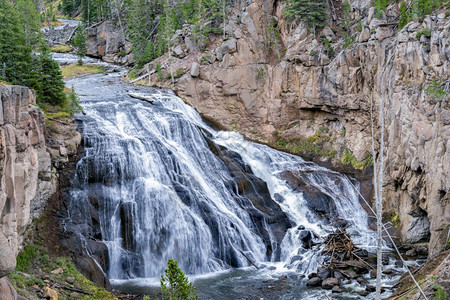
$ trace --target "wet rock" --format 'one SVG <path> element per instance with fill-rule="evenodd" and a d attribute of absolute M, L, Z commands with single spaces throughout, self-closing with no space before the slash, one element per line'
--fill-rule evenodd
<path fill-rule="evenodd" d="M 286 280 L 287 278 L 287 276 L 285 275 L 280 276 L 278 279 L 281 280 Z"/>
<path fill-rule="evenodd" d="M 417 256 L 417 252 L 416 249 L 412 248 L 414 249 L 411 249 L 407 251 L 406 251 L 405 255 L 411 257 L 415 257 Z"/>
<path fill-rule="evenodd" d="M 360 291 L 359 294 L 360 295 L 364 297 L 370 294 L 370 292 L 366 290 L 362 290 L 364 291 Z"/>
<path fill-rule="evenodd" d="M 317 273 L 313 273 L 315 272 L 308 274 L 308 278 L 310 279 L 314 277 L 317 277 Z"/>
<path fill-rule="evenodd" d="M 386 269 L 381 272 L 384 274 L 389 275 L 393 273 L 393 271 L 390 267 L 389 269 Z"/>
<path fill-rule="evenodd" d="M 334 271 L 334 277 L 340 281 L 342 281 L 344 277 L 341 272 L 337 271 Z"/>
<path fill-rule="evenodd" d="M 307 287 L 308 286 L 319 286 L 321 284 L 322 280 L 318 277 L 314 277 L 310 279 L 306 282 Z"/>
<path fill-rule="evenodd" d="M 327 268 L 321 267 L 320 266 L 317 270 L 318 277 L 322 279 L 323 280 L 324 280 L 330 276 L 330 272 Z"/>
<path fill-rule="evenodd" d="M 310 249 L 312 246 L 312 241 L 313 237 L 310 231 L 308 230 L 304 230 L 299 233 L 299 238 L 302 242 L 304 248 L 306 249 Z"/>
<path fill-rule="evenodd" d="M 372 278 L 376 278 L 377 276 L 377 270 L 376 269 L 372 269 L 371 271 L 370 269 L 370 277 Z"/>
<path fill-rule="evenodd" d="M 337 285 L 333 287 L 332 290 L 333 293 L 341 293 L 342 291 L 342 289 Z"/>
<path fill-rule="evenodd" d="M 332 289 L 333 287 L 338 285 L 339 284 L 338 279 L 330 277 L 332 278 L 328 278 L 323 281 L 321 286 L 325 289 Z"/>
<path fill-rule="evenodd" d="M 363 284 L 367 282 L 366 279 L 362 278 L 364 277 L 359 277 L 355 280 L 360 284 Z"/>
<path fill-rule="evenodd" d="M 395 267 L 399 268 L 403 267 L 403 262 L 400 260 L 396 261 L 395 262 Z"/>

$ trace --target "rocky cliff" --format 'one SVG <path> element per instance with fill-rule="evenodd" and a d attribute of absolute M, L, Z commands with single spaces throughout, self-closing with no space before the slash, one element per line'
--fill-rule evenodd
<path fill-rule="evenodd" d="M 122 29 L 111 21 L 107 21 L 87 28 L 87 44 L 88 48 L 87 55 L 101 59 L 107 62 L 123 64 L 127 64 L 132 58 L 130 54 L 130 45 L 127 41 Z"/>
<path fill-rule="evenodd" d="M 173 49 L 173 63 L 162 58 L 146 66 L 149 71 L 159 62 L 168 70 L 183 67 L 189 71 L 174 83 L 174 89 L 186 101 L 197 109 L 204 117 L 225 128 L 237 130 L 249 137 L 321 162 L 342 170 L 344 164 L 360 170 L 369 164 L 371 156 L 371 120 L 373 115 L 377 153 L 379 148 L 379 125 L 378 114 L 381 98 L 385 100 L 384 111 L 386 152 L 384 211 L 386 217 L 394 219 L 398 234 L 404 243 L 429 242 L 430 255 L 439 251 L 446 242 L 450 221 L 449 186 L 450 154 L 449 150 L 450 120 L 449 102 L 450 20 L 445 8 L 421 21 L 414 21 L 397 30 L 398 10 L 397 3 L 392 4 L 382 13 L 375 11 L 370 1 L 358 0 L 350 1 L 351 7 L 344 20 L 341 1 L 332 1 L 333 7 L 329 24 L 315 36 L 304 23 L 287 23 L 282 15 L 283 5 L 280 1 L 255 1 L 249 4 L 242 3 L 228 11 L 229 22 L 225 29 L 228 38 L 214 40 L 206 52 L 199 53 L 191 48 L 189 28 L 181 30 L 173 37 L 180 42 Z M 150 81 L 157 85 L 157 78 L 154 74 Z M 345 25 L 347 30 L 339 29 Z"/>
<path fill-rule="evenodd" d="M 25 230 L 32 220 L 41 214 L 46 204 L 47 199 L 57 190 L 57 177 L 56 168 L 68 160 L 68 155 L 73 155 L 81 141 L 81 136 L 77 133 L 72 132 L 68 135 L 61 133 L 60 139 L 54 139 L 52 143 L 46 143 L 46 127 L 44 115 L 37 107 L 34 91 L 22 86 L 12 86 L 0 85 L 0 278 L 2 287 L 9 286 L 2 278 L 12 272 L 16 265 L 16 258 L 22 243 Z"/>

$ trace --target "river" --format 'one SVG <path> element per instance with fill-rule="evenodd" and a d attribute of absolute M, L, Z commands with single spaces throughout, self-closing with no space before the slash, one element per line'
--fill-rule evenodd
<path fill-rule="evenodd" d="M 108 248 L 107 262 L 103 266 L 114 288 L 127 292 L 152 294 L 169 258 L 174 258 L 193 282 L 201 299 L 323 299 L 323 290 L 305 289 L 305 276 L 316 269 L 321 260 L 320 249 L 321 237 L 331 232 L 336 224 L 352 224 L 349 228 L 354 242 L 369 249 L 375 244 L 375 233 L 368 229 L 368 215 L 361 206 L 356 184 L 345 176 L 294 156 L 246 140 L 236 132 L 217 131 L 204 122 L 194 109 L 186 104 L 171 91 L 130 85 L 121 81 L 124 69 L 119 72 L 102 74 L 68 80 L 66 85 L 74 87 L 79 96 L 86 115 L 78 115 L 84 143 L 84 150 L 78 163 L 71 198 L 66 229 L 88 240 L 101 240 Z M 139 93 L 154 100 L 153 104 L 131 98 L 127 92 Z M 334 298 L 347 299 L 358 298 L 356 294 L 344 293 Z M 363 289 L 352 283 L 346 288 L 357 291 Z M 67 53 L 65 58 L 56 56 L 60 62 L 71 58 Z M 257 263 L 258 271 L 249 261 Z"/>

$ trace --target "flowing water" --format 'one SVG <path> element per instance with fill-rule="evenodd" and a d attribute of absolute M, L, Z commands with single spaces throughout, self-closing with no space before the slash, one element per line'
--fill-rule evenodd
<path fill-rule="evenodd" d="M 209 299 L 239 299 L 249 295 L 249 289 L 258 289 L 260 284 L 274 279 L 283 274 L 290 274 L 289 280 L 299 282 L 297 276 L 315 270 L 320 259 L 318 246 L 313 245 L 324 235 L 333 230 L 333 221 L 346 220 L 350 223 L 355 243 L 370 246 L 375 242 L 374 233 L 367 228 L 368 216 L 359 203 L 358 192 L 348 178 L 298 157 L 247 141 L 236 132 L 217 131 L 205 124 L 195 110 L 169 91 L 133 86 L 120 82 L 121 72 L 89 76 L 68 81 L 67 86 L 73 86 L 80 96 L 85 115 L 80 115 L 80 127 L 84 140 L 84 150 L 78 163 L 68 211 L 70 215 L 66 225 L 66 229 L 88 239 L 102 240 L 107 246 L 108 257 L 105 271 L 117 288 L 133 291 L 146 291 L 157 284 L 169 258 L 177 259 L 179 265 L 194 281 L 202 298 Z M 315 212 L 305 190 L 298 190 L 287 178 L 302 183 L 331 208 L 334 219 L 325 218 Z M 285 295 L 288 299 L 315 298 L 299 284 L 299 288 L 287 288 L 274 293 L 273 300 Z M 154 100 L 153 104 L 134 99 L 126 94 L 130 91 L 150 97 Z M 248 260 L 255 262 L 260 268 L 256 272 Z"/>

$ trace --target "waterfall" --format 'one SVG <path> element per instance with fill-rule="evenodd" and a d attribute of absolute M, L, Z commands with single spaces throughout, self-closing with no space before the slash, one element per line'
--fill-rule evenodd
<path fill-rule="evenodd" d="M 239 134 L 232 132 L 218 132 L 206 125 L 194 109 L 186 105 L 170 91 L 142 88 L 138 91 L 154 99 L 154 105 L 127 97 L 127 90 L 136 88 L 120 82 L 120 73 L 104 75 L 97 75 L 69 81 L 80 95 L 86 116 L 80 116 L 80 127 L 84 140 L 84 150 L 77 165 L 73 187 L 70 193 L 69 219 L 65 228 L 92 240 L 101 240 L 107 245 L 109 258 L 105 267 L 109 277 L 115 279 L 159 276 L 163 271 L 169 258 L 174 258 L 187 274 L 200 274 L 251 265 L 245 256 L 258 263 L 278 262 L 287 268 L 295 268 L 304 272 L 314 268 L 318 252 L 310 243 L 333 229 L 334 223 L 344 220 L 352 224 L 351 229 L 360 244 L 371 244 L 374 235 L 367 227 L 367 215 L 360 205 L 358 193 L 346 177 L 295 156 L 244 140 Z M 333 218 L 325 217 L 318 206 L 326 206 Z"/>

